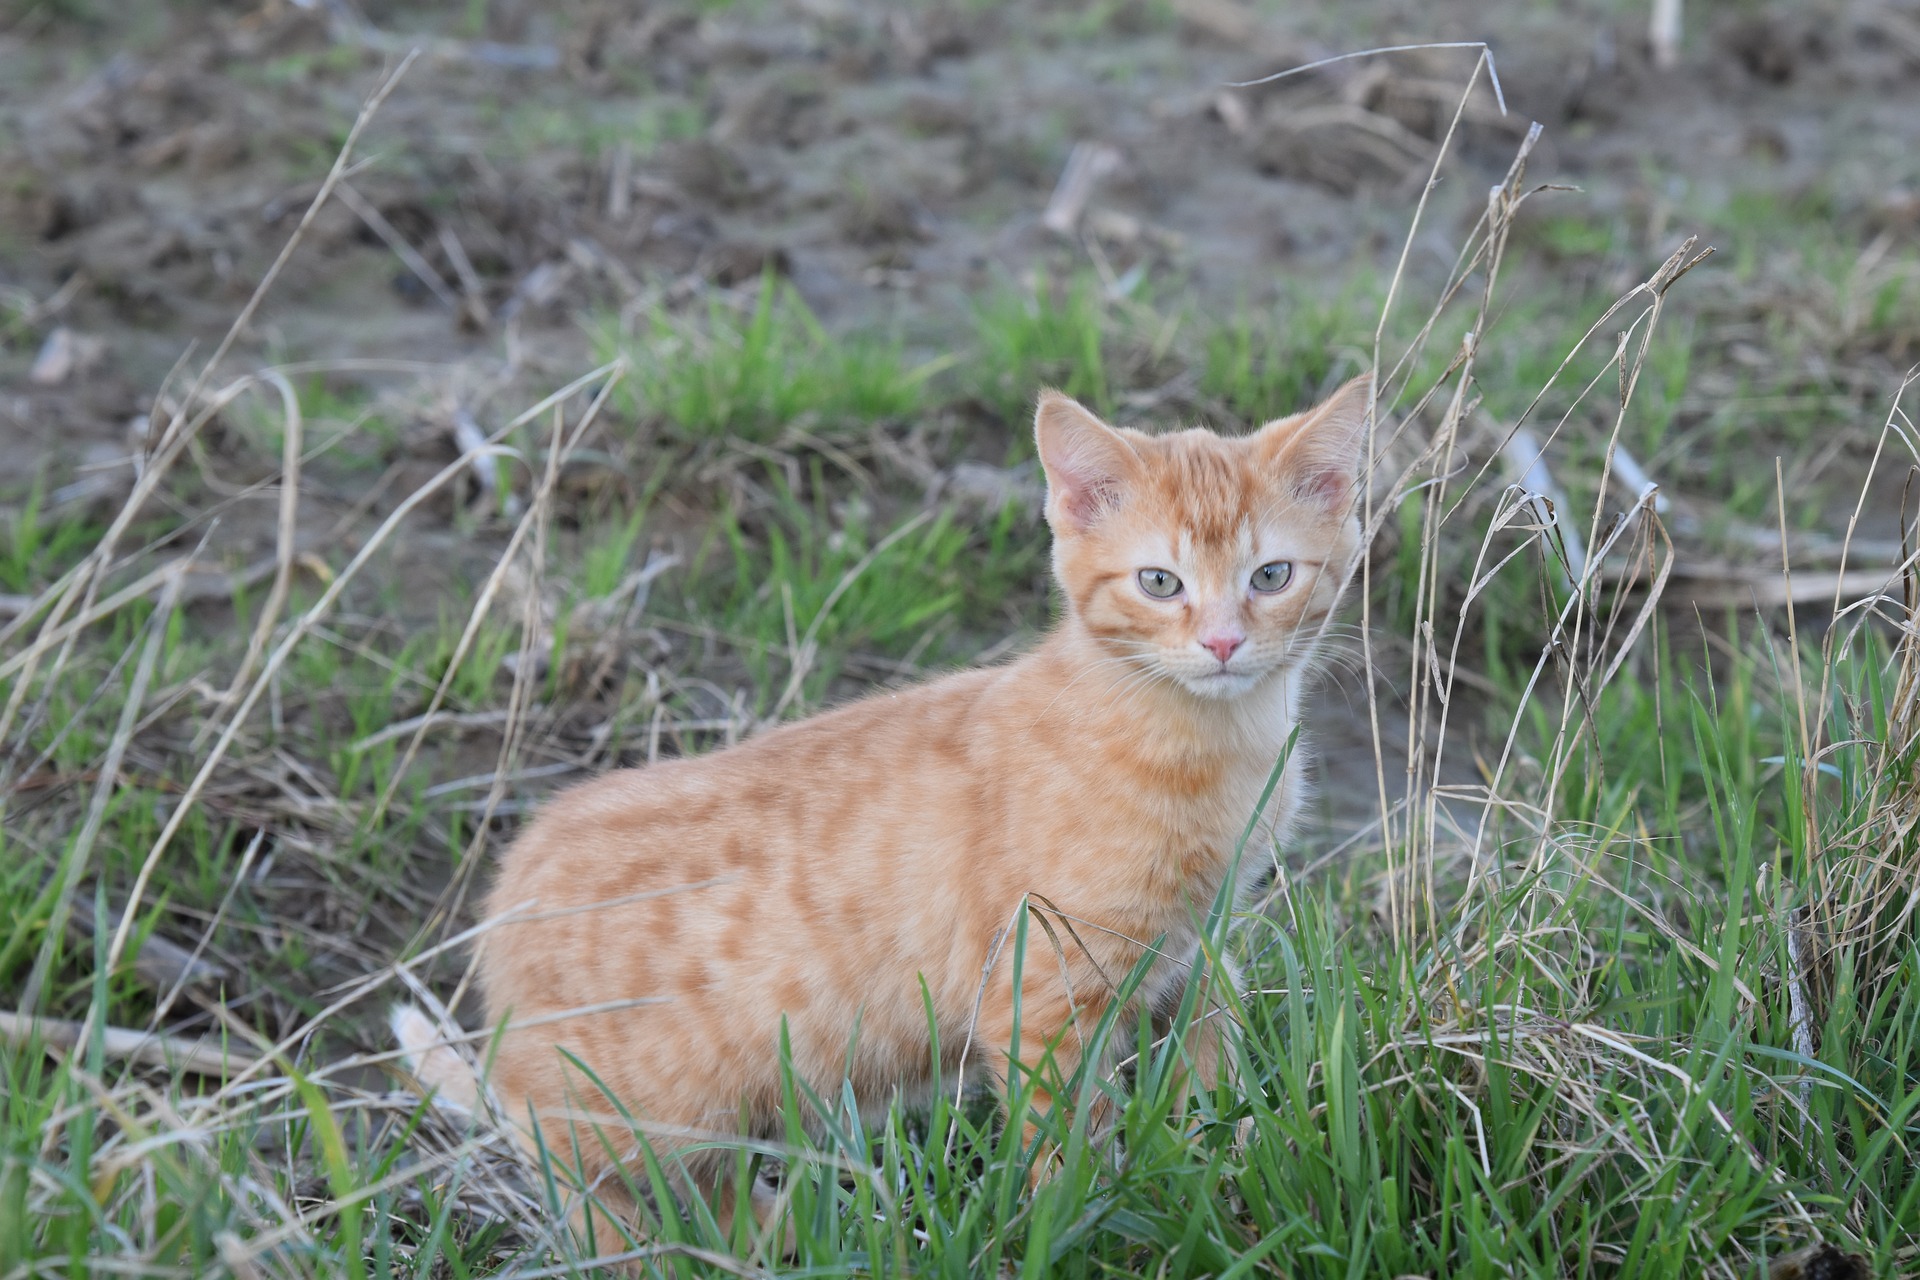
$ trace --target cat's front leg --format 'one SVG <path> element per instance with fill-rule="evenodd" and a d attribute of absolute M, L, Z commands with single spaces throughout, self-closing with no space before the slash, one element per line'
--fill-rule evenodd
<path fill-rule="evenodd" d="M 1231 1081 L 1237 1073 L 1233 1049 L 1244 1030 L 1235 1012 L 1235 1004 L 1245 988 L 1244 976 L 1234 962 L 1223 957 L 1219 966 L 1217 979 L 1203 988 L 1186 1042 L 1193 1065 L 1194 1091 L 1211 1093 L 1223 1079 Z M 1207 981 L 1204 974 L 1195 980 Z"/>
<path fill-rule="evenodd" d="M 1233 1047 L 1242 1030 L 1230 1007 L 1219 1003 L 1198 1010 L 1184 1042 L 1192 1064 L 1191 1084 L 1192 1092 L 1205 1094 L 1213 1092 L 1222 1080 L 1232 1080 L 1236 1074 Z"/>
<path fill-rule="evenodd" d="M 1232 1080 L 1237 1073 L 1234 1048 L 1244 1031 L 1235 1013 L 1235 998 L 1244 988 L 1244 979 L 1235 963 L 1222 958 L 1217 977 L 1210 975 L 1204 957 L 1196 953 L 1186 978 L 1167 990 L 1154 1013 L 1152 1025 L 1157 1036 L 1167 1038 L 1180 1030 L 1178 1077 L 1174 1082 L 1176 1115 L 1185 1115 L 1191 1094 L 1211 1094 L 1222 1080 Z M 1182 1030 L 1175 1024 L 1192 982 L 1203 983 L 1188 1024 Z"/>
<path fill-rule="evenodd" d="M 1028 1179 L 1031 1188 L 1052 1174 L 1060 1159 L 1058 1144 L 1050 1140 L 1036 1147 L 1041 1118 L 1051 1113 L 1053 1132 L 1066 1136 L 1075 1122 L 1073 1097 L 1062 1095 L 1074 1085 L 1089 1048 L 1088 1041 L 1105 1012 L 1105 1002 L 1029 988 L 1016 1012 L 1011 1006 L 983 1027 L 985 1042 L 994 1046 L 1008 1126 L 1019 1125 L 1021 1152 L 1033 1152 Z M 1084 1120 L 1088 1134 L 1100 1132 L 1111 1119 L 1111 1100 L 1095 1090 Z"/>

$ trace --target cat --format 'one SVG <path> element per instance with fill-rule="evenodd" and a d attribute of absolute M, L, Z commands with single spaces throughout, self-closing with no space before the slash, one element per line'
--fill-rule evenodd
<path fill-rule="evenodd" d="M 1122 1013 L 1168 1017 L 1203 967 L 1197 931 L 1231 872 L 1242 896 L 1262 867 L 1234 853 L 1296 728 L 1320 633 L 1362 550 L 1354 497 L 1367 439 L 1372 382 L 1362 375 L 1317 407 L 1236 438 L 1198 428 L 1161 436 L 1111 427 L 1064 394 L 1042 393 L 1034 422 L 1062 614 L 1046 640 L 1020 659 L 874 695 L 711 754 L 610 773 L 553 797 L 505 855 L 486 905 L 478 968 L 489 1025 L 506 1027 L 492 1047 L 490 1082 L 511 1120 L 537 1119 L 546 1147 L 582 1164 L 612 1228 L 636 1231 L 617 1165 L 644 1187 L 634 1129 L 691 1192 L 718 1194 L 726 1221 L 734 1159 L 714 1138 L 784 1137 L 779 1042 L 784 1021 L 795 1074 L 830 1099 L 847 1077 L 863 1106 L 925 1097 L 936 1035 L 945 1079 L 969 1068 L 1004 1084 L 1014 1062 L 1053 1061 L 1044 1081 L 1067 1080 L 1121 980 L 1157 939 L 1160 953 Z M 421 1015 L 402 1009 L 395 1025 L 424 1082 L 471 1106 L 477 1082 Z M 1232 1022 L 1214 1009 L 1189 1031 L 1192 1083 L 1208 1089 L 1227 1065 Z M 1289 762 L 1260 819 L 1267 837 L 1283 839 L 1305 795 L 1298 765 Z M 1052 928 L 1029 927 L 1017 1017 L 1010 942 L 1021 910 L 1041 904 Z M 1031 1097 L 1037 1113 L 1054 1103 L 1044 1084 Z"/>

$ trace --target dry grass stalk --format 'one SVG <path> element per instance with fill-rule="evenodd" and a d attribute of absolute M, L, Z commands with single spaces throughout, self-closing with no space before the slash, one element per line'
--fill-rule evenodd
<path fill-rule="evenodd" d="M 1809 889 L 1809 931 L 1820 950 L 1821 975 L 1831 980 L 1840 964 L 1850 965 L 1864 998 L 1869 998 L 1896 971 L 1905 948 L 1920 930 L 1920 772 L 1915 763 L 1920 751 L 1920 548 L 1912 544 L 1913 527 L 1903 510 L 1902 537 L 1907 553 L 1897 571 L 1898 595 L 1888 588 L 1885 574 L 1873 594 L 1844 610 L 1823 640 L 1823 662 L 1815 709 L 1832 705 L 1837 663 L 1849 649 L 1872 642 L 1863 632 L 1871 621 L 1891 630 L 1894 640 L 1885 693 L 1885 733 L 1874 735 L 1870 722 L 1855 730 L 1873 744 L 1867 768 L 1875 793 L 1860 818 L 1821 849 L 1821 876 Z M 1799 783 L 1810 806 L 1821 800 L 1820 766 L 1834 746 L 1809 734 Z M 1920 377 L 1911 373 L 1896 394 L 1881 435 L 1882 446 L 1903 426 L 1912 428 L 1902 401 Z M 1919 467 L 1909 471 L 1909 496 Z M 1816 721 L 1823 735 L 1827 727 L 1825 716 Z M 1871 716 L 1870 706 L 1857 714 Z"/>
<path fill-rule="evenodd" d="M 72 655 L 79 631 L 69 631 L 60 642 L 49 639 L 77 605 L 82 615 L 89 614 L 109 572 L 113 569 L 119 542 L 197 431 L 243 390 L 243 383 L 228 387 L 197 415 L 189 416 L 213 374 L 248 325 L 325 204 L 349 173 L 349 161 L 361 135 L 414 61 L 411 53 L 395 68 L 363 106 L 306 212 L 183 397 L 135 480 L 133 492 L 86 559 L 47 594 L 50 604 L 37 604 L 21 615 L 16 624 L 45 610 L 40 636 L 22 657 L 25 673 L 16 681 L 0 719 L 0 742 L 9 739 L 40 662 L 56 642 L 60 647 L 42 681 L 49 691 Z M 36 723 L 45 710 L 45 699 L 30 719 Z"/>
<path fill-rule="evenodd" d="M 1369 423 L 1368 464 L 1384 453 L 1384 442 L 1378 440 L 1379 406 L 1411 352 L 1389 374 L 1380 374 L 1385 332 L 1404 284 L 1408 261 L 1441 170 L 1484 66 L 1498 93 L 1490 50 L 1479 44 L 1480 55 L 1439 146 L 1389 283 L 1373 337 L 1371 366 L 1375 372 L 1376 406 Z M 1528 156 L 1540 137 L 1537 125 L 1522 142 L 1505 181 L 1490 194 L 1488 208 L 1467 239 L 1475 262 L 1485 255 L 1488 298 L 1497 272 L 1497 251 L 1505 242 L 1504 226 L 1521 199 L 1518 189 Z M 1471 364 L 1473 345 L 1471 335 L 1463 345 L 1461 374 L 1441 428 L 1423 456 L 1401 479 L 1404 487 L 1424 464 L 1431 464 L 1439 476 L 1448 474 Z M 1390 801 L 1376 681 L 1365 681 L 1382 835 L 1391 835 L 1395 816 L 1407 815 Z M 1362 612 L 1360 630 L 1366 670 L 1375 670 L 1372 617 L 1371 561 L 1363 557 L 1358 577 Z M 1399 501 L 1376 502 L 1376 486 L 1370 479 L 1362 488 L 1361 512 L 1367 542 L 1371 542 Z M 1395 935 L 1404 928 L 1397 876 L 1389 871 L 1388 914 Z M 1421 345 L 1454 292 L 1452 286 L 1442 294 L 1415 344 Z M 1424 559 L 1419 597 L 1430 592 Z M 1310 68 L 1297 68 L 1251 84 L 1266 83 Z M 1417 780 L 1409 778 L 1409 795 L 1417 793 Z M 1421 396 L 1420 406 L 1432 397 L 1436 388 Z M 1416 681 L 1424 678 L 1416 657 Z M 1484 323 L 1472 332 L 1484 332 Z"/>
<path fill-rule="evenodd" d="M 443 224 L 438 228 L 438 238 L 460 282 L 466 305 L 466 315 L 477 328 L 485 329 L 491 325 L 493 317 L 485 298 L 484 284 L 458 236 L 450 226 Z"/>
<path fill-rule="evenodd" d="M 375 820 L 386 811 L 402 778 L 416 756 L 434 716 L 440 709 L 498 596 L 506 586 L 522 545 L 531 539 L 534 545 L 531 578 L 523 599 L 523 638 L 514 674 L 514 694 L 502 724 L 501 760 L 461 868 L 418 936 L 430 936 L 463 901 L 488 830 L 488 821 L 504 797 L 502 778 L 511 772 L 525 713 L 525 683 L 533 669 L 533 656 L 540 648 L 541 626 L 538 579 L 544 568 L 543 542 L 561 466 L 593 424 L 627 369 L 623 362 L 614 361 L 577 380 L 511 421 L 494 439 L 548 412 L 554 413 L 554 432 L 545 473 L 475 601 L 453 655 L 401 757 L 374 805 Z M 565 401 L 597 382 L 600 386 L 570 435 L 562 435 L 560 410 Z"/>
<path fill-rule="evenodd" d="M 327 586 L 318 601 L 301 616 L 267 658 L 258 677 L 230 716 L 190 783 L 186 787 L 140 867 L 129 894 L 129 902 L 107 953 L 107 968 L 117 967 L 130 937 L 147 888 L 164 855 L 234 743 L 239 732 L 301 640 L 331 612 L 346 589 L 392 537 L 412 512 L 452 481 L 466 466 L 465 458 L 448 464 L 431 480 L 400 503 L 380 525 L 351 560 Z"/>
<path fill-rule="evenodd" d="M 281 494 L 273 581 L 245 654 L 209 724 L 229 712 L 241 688 L 247 683 L 279 619 L 289 593 L 296 551 L 302 453 L 304 449 L 304 418 L 296 391 L 283 373 L 269 369 L 260 375 L 280 396 L 282 410 L 283 450 L 279 482 Z"/>
<path fill-rule="evenodd" d="M 1578 1011 L 1598 1008 L 1578 942 L 1567 937 L 1570 893 L 1608 891 L 1703 967 L 1718 972 L 1720 962 L 1674 927 L 1660 910 L 1620 894 L 1582 837 L 1559 827 L 1560 795 L 1580 761 L 1595 699 L 1623 670 L 1651 626 L 1675 565 L 1674 549 L 1659 521 L 1660 493 L 1619 442 L 1668 290 L 1711 252 L 1685 243 L 1590 327 L 1547 385 L 1625 308 L 1640 306 L 1605 370 L 1578 392 L 1576 406 L 1605 383 L 1618 383 L 1604 473 L 1584 539 L 1563 496 L 1548 520 L 1530 495 L 1553 486 L 1550 474 L 1528 480 L 1497 509 L 1476 556 L 1464 604 L 1441 598 L 1450 531 L 1488 467 L 1519 449 L 1530 471 L 1543 449 L 1523 426 L 1549 388 L 1507 429 L 1462 430 L 1476 410 L 1471 381 L 1512 216 L 1526 197 L 1524 164 L 1538 131 L 1524 141 L 1506 182 L 1496 189 L 1437 304 L 1404 355 L 1389 363 L 1380 350 L 1406 261 L 1391 282 L 1375 341 L 1384 403 L 1467 279 L 1481 271 L 1485 282 L 1466 335 L 1440 382 L 1413 395 L 1402 420 L 1437 419 L 1428 451 L 1366 515 L 1369 530 L 1378 529 L 1417 484 L 1422 511 L 1411 667 L 1406 804 L 1389 787 L 1374 682 L 1368 681 L 1381 814 L 1377 830 L 1392 858 L 1383 882 L 1385 924 L 1403 957 L 1428 957 L 1420 1025 L 1408 1027 L 1409 1043 L 1472 1046 L 1498 1036 L 1503 1064 L 1548 1081 L 1565 1110 L 1547 1123 L 1551 1131 L 1623 1136 L 1611 1158 L 1642 1161 L 1617 1120 L 1621 1105 L 1676 1087 L 1701 1101 L 1717 1127 L 1770 1182 L 1795 1221 L 1813 1221 L 1777 1170 L 1769 1169 L 1734 1118 L 1704 1096 L 1663 1044 L 1637 1044 Z M 1527 680 L 1498 758 L 1482 766 L 1483 788 L 1440 786 L 1467 613 L 1494 574 L 1531 544 L 1564 567 L 1565 599 L 1549 603 L 1550 641 Z M 1536 1018 L 1519 1005 L 1475 1005 L 1472 995 L 1494 969 L 1548 984 L 1556 1017 Z M 1555 699 L 1557 726 L 1534 773 L 1516 777 L 1522 728 L 1531 705 Z M 1429 1075 L 1432 1066 L 1411 1068 L 1410 1087 L 1448 1094 L 1472 1108 L 1478 1083 Z M 1607 513 L 1603 505 L 1615 467 L 1634 500 L 1624 514 Z M 1752 1002 L 1758 995 L 1733 975 L 1739 998 Z M 1369 615 L 1360 634 L 1374 667 Z M 1499 544 L 1516 532 L 1527 539 L 1511 550 Z M 1451 612 L 1451 637 L 1434 625 Z M 1362 585 L 1363 610 L 1373 593 Z"/>
<path fill-rule="evenodd" d="M 45 983 L 50 975 L 58 942 L 64 933 L 76 890 L 87 873 L 94 845 L 105 823 L 109 802 L 119 787 L 120 770 L 145 703 L 165 633 L 178 600 L 182 576 L 177 570 L 162 590 L 121 714 L 100 766 L 94 794 L 78 837 L 68 847 L 59 872 L 60 884 L 42 946 L 24 988 L 18 1007 L 22 1014 L 31 1016 L 38 1010 Z"/>
<path fill-rule="evenodd" d="M 348 182 L 341 182 L 338 191 L 339 197 L 394 253 L 411 273 L 425 285 L 444 306 L 457 315 L 462 309 L 461 301 L 437 270 L 433 267 L 372 203 L 368 201 Z"/>
<path fill-rule="evenodd" d="M 1541 532 L 1557 539 L 1559 554 L 1569 576 L 1576 582 L 1584 577 L 1587 557 L 1579 532 L 1561 520 L 1560 513 L 1571 511 L 1571 504 L 1546 463 L 1545 450 L 1533 433 L 1524 427 L 1515 427 L 1508 435 L 1500 453 L 1514 482 L 1527 496 L 1523 500 Z"/>
<path fill-rule="evenodd" d="M 1633 502 L 1641 502 L 1649 492 L 1654 492 L 1653 507 L 1656 513 L 1664 516 L 1669 511 L 1671 504 L 1666 496 L 1658 492 L 1659 486 L 1625 447 L 1617 443 L 1614 447 L 1611 462 L 1612 472 Z"/>

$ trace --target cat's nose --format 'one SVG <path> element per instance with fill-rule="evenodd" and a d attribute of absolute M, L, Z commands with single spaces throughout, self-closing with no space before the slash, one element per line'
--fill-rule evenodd
<path fill-rule="evenodd" d="M 1221 663 L 1225 664 L 1231 656 L 1244 642 L 1244 635 L 1223 633 L 1204 638 L 1200 642 L 1203 648 L 1214 654 Z"/>

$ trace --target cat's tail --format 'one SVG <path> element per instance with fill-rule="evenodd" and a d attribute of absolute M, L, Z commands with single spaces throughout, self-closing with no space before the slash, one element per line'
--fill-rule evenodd
<path fill-rule="evenodd" d="M 415 1005 L 403 1003 L 394 1005 L 389 1016 L 389 1024 L 401 1050 L 409 1072 L 438 1106 L 472 1115 L 480 1110 L 481 1082 L 475 1068 L 451 1046 L 463 1038 L 458 1029 L 431 1017 Z"/>

